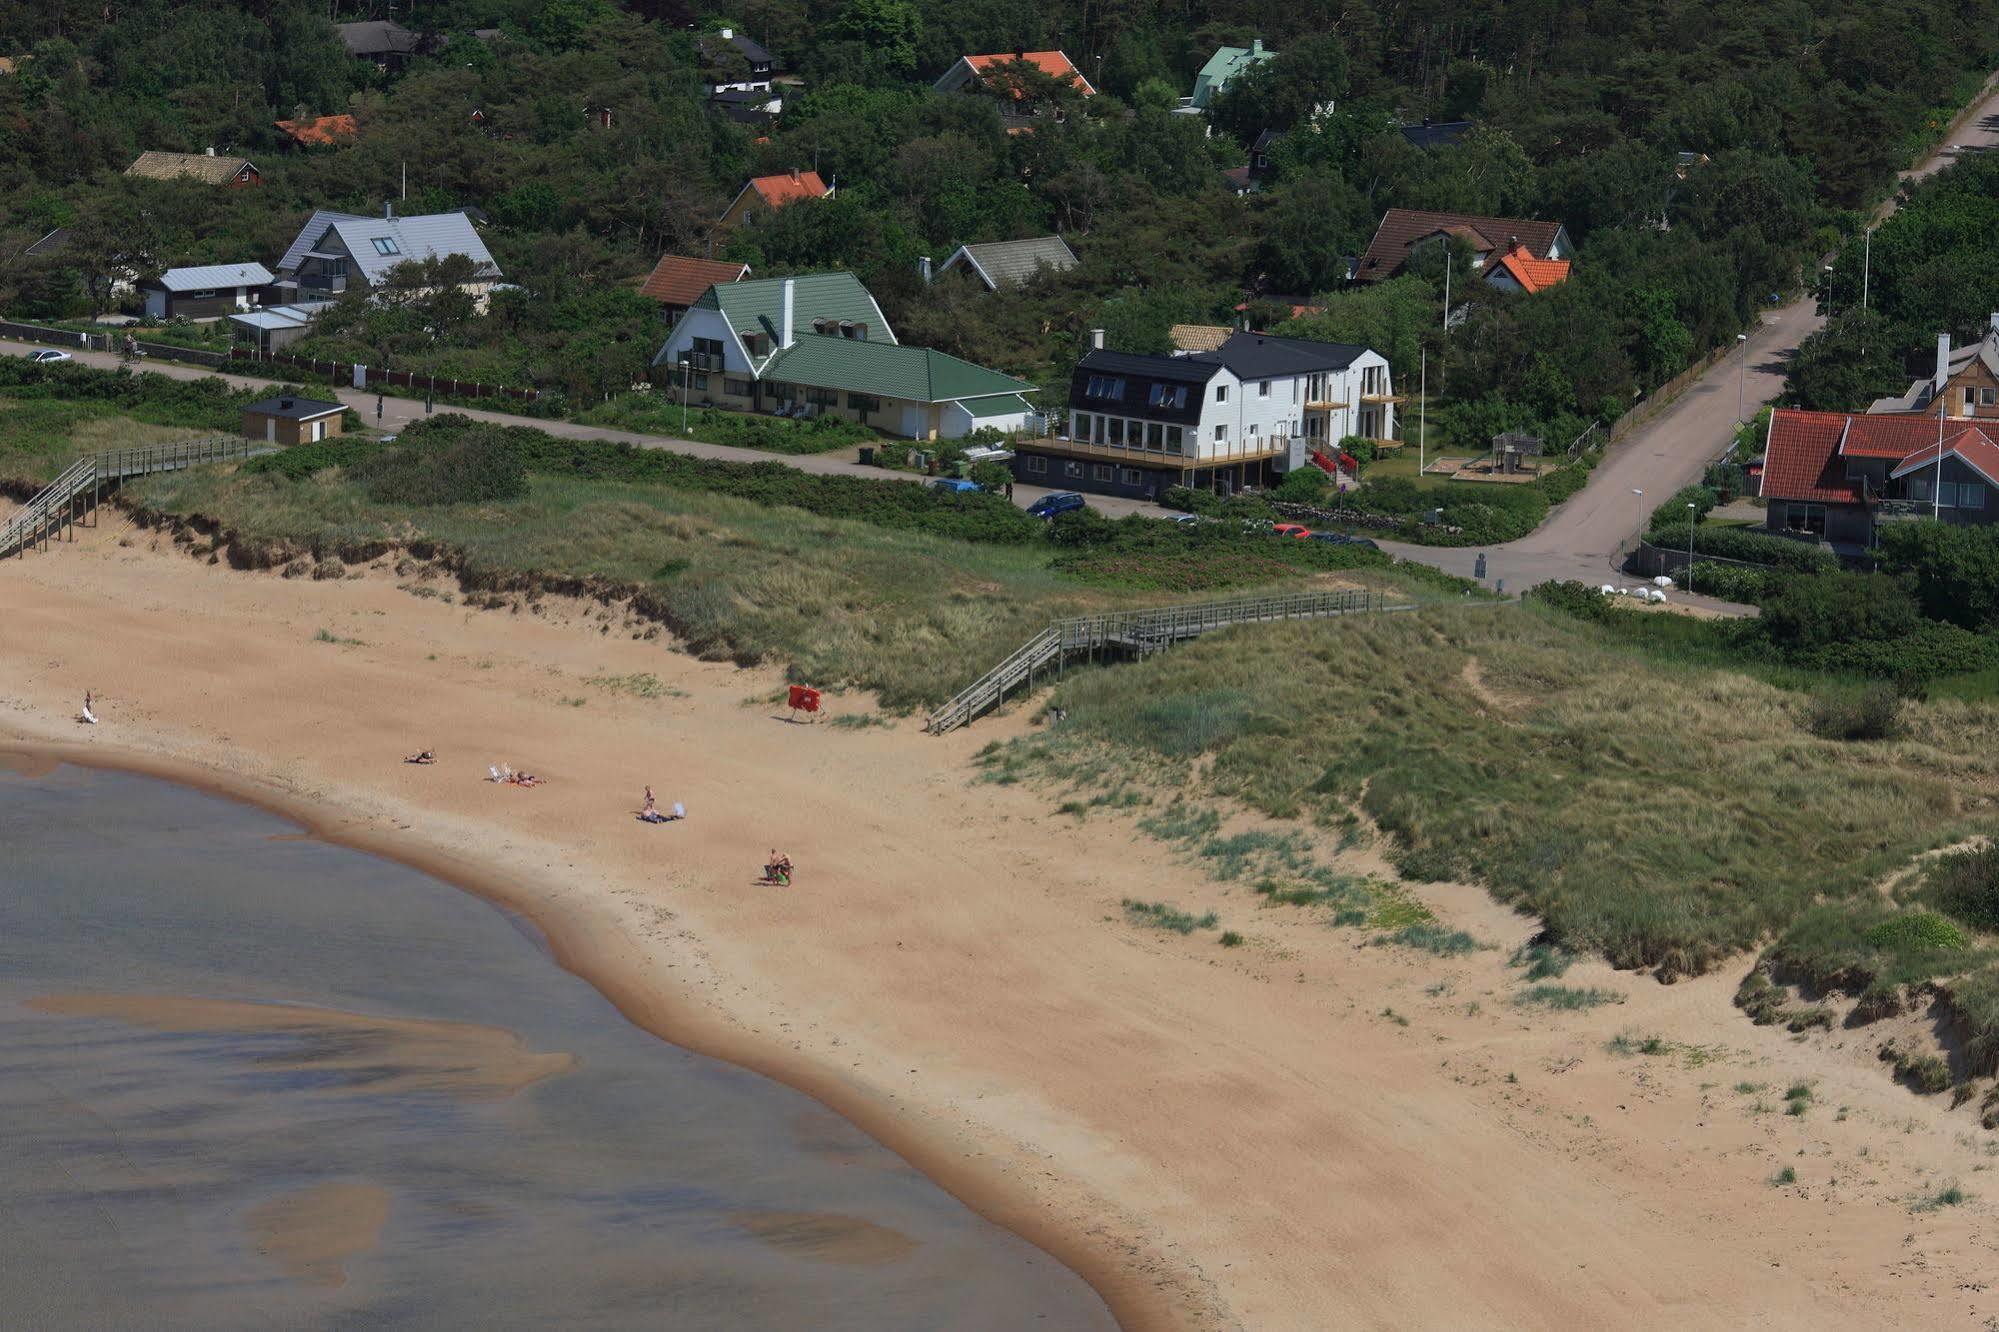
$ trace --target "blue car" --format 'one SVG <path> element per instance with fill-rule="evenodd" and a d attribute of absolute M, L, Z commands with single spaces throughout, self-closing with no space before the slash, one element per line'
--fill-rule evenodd
<path fill-rule="evenodd" d="M 1087 505 L 1084 496 L 1073 492 L 1059 492 L 1043 496 L 1028 506 L 1026 513 L 1039 518 L 1051 519 L 1062 513 L 1083 509 Z"/>
<path fill-rule="evenodd" d="M 927 482 L 930 489 L 952 494 L 966 494 L 981 493 L 984 488 L 969 480 L 950 478 L 937 478 Z"/>

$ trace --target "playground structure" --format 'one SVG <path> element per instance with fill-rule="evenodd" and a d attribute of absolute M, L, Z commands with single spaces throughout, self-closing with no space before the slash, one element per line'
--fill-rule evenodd
<path fill-rule="evenodd" d="M 1505 432 L 1493 437 L 1490 450 L 1479 457 L 1440 457 L 1426 466 L 1422 473 L 1454 480 L 1523 484 L 1533 482 L 1546 472 L 1554 470 L 1563 461 L 1544 456 L 1542 438 L 1518 432 Z"/>

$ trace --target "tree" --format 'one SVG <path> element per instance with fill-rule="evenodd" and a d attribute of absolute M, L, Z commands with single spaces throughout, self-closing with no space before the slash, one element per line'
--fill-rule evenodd
<path fill-rule="evenodd" d="M 887 72 L 905 78 L 915 70 L 917 46 L 922 32 L 921 15 L 912 0 L 848 0 L 829 30 L 830 35 L 860 44 Z"/>
<path fill-rule="evenodd" d="M 1338 176 L 1316 173 L 1291 179 L 1274 191 L 1264 215 L 1257 257 L 1270 283 L 1279 291 L 1308 294 L 1325 291 L 1345 282 L 1347 256 L 1359 252 L 1374 221 L 1368 201 Z"/>
<path fill-rule="evenodd" d="M 1912 577 L 1924 615 L 1975 630 L 1988 631 L 1999 627 L 1999 531 L 1989 527 L 1920 521 L 1882 525 L 1880 533 L 1879 557 L 1883 571 Z"/>
<path fill-rule="evenodd" d="M 1405 275 L 1383 282 L 1331 294 L 1323 298 L 1324 310 L 1292 320 L 1276 330 L 1285 335 L 1329 342 L 1356 344 L 1376 350 L 1389 360 L 1394 374 L 1407 384 L 1410 371 L 1418 361 L 1423 335 L 1438 324 L 1437 290 L 1420 277 Z"/>
<path fill-rule="evenodd" d="M 1299 39 L 1268 61 L 1261 62 L 1235 76 L 1208 109 L 1212 125 L 1246 145 L 1265 129 L 1281 133 L 1333 111 L 1337 100 L 1345 94 L 1348 82 L 1348 58 L 1338 35 L 1323 33 Z"/>

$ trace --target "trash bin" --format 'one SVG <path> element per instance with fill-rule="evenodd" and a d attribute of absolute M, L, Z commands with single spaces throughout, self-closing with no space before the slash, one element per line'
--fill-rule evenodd
<path fill-rule="evenodd" d="M 859 464 L 866 466 L 873 466 L 875 459 L 875 450 L 873 446 L 860 446 L 859 451 Z"/>

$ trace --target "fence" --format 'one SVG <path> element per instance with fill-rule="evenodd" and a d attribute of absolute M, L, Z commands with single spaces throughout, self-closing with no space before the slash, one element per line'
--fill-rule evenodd
<path fill-rule="evenodd" d="M 365 382 L 357 387 L 400 387 L 455 398 L 499 398 L 509 401 L 531 403 L 540 399 L 540 391 L 409 371 L 383 370 L 341 361 L 299 357 L 282 353 L 260 353 L 254 348 L 241 346 L 231 349 L 234 360 L 253 362 L 257 365 L 302 370 L 312 377 L 326 379 L 339 386 L 353 385 L 357 367 Z"/>
<path fill-rule="evenodd" d="M 0 320 L 0 335 L 72 349 L 101 352 L 115 352 L 121 347 L 124 334 L 116 329 L 97 333 Z M 135 345 L 145 355 L 152 358 L 219 367 L 230 364 L 231 352 L 195 348 L 147 340 L 138 340 Z"/>

